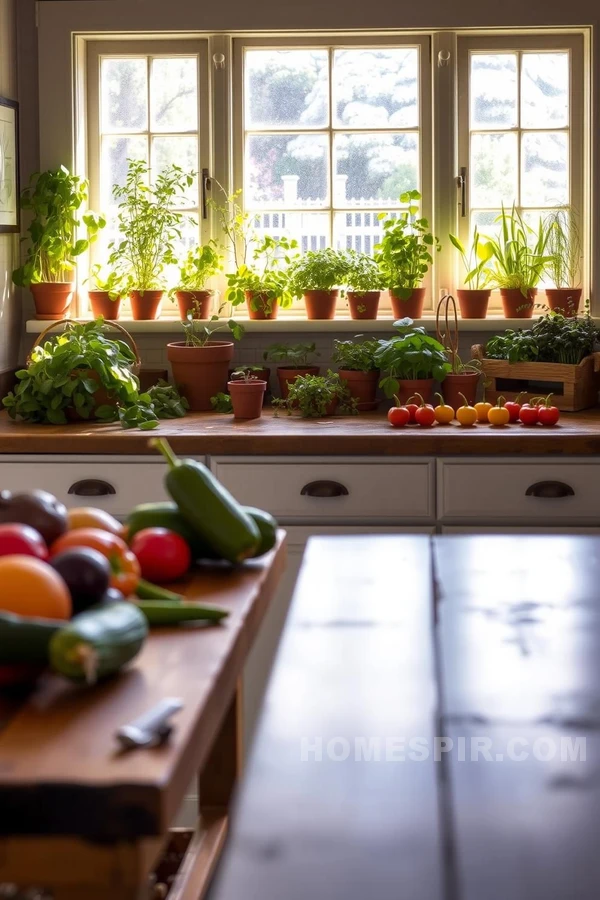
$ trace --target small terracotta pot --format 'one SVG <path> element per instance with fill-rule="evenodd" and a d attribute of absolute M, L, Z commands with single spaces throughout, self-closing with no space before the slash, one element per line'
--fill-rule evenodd
<path fill-rule="evenodd" d="M 446 403 L 453 407 L 455 410 L 464 403 L 463 399 L 458 395 L 462 393 L 467 399 L 472 406 L 476 402 L 477 389 L 480 377 L 480 373 L 464 373 L 462 374 L 448 374 L 441 384 L 441 392 Z"/>
<path fill-rule="evenodd" d="M 245 419 L 254 419 L 261 417 L 264 397 L 267 386 L 267 381 L 254 380 L 249 382 L 245 382 L 241 380 L 228 381 L 227 387 L 232 401 L 234 418 Z"/>
<path fill-rule="evenodd" d="M 357 407 L 359 411 L 367 411 L 375 408 L 377 404 L 376 395 L 380 372 L 376 370 L 365 372 L 352 370 L 340 369 L 339 374 L 340 378 L 345 381 L 352 397 L 358 401 Z"/>
<path fill-rule="evenodd" d="M 289 391 L 288 383 L 293 383 L 298 376 L 311 375 L 319 375 L 320 369 L 317 365 L 303 368 L 281 367 L 277 367 L 277 374 L 280 390 L 280 394 L 283 399 L 287 399 Z"/>
<path fill-rule="evenodd" d="M 407 403 L 410 397 L 418 393 L 421 395 L 426 403 L 432 400 L 434 379 L 407 379 L 405 380 L 399 380 L 399 387 L 397 395 L 402 405 Z"/>
<path fill-rule="evenodd" d="M 582 288 L 556 288 L 554 289 L 547 289 L 545 291 L 548 304 L 551 310 L 558 312 L 567 317 L 576 317 L 578 313 L 582 294 Z"/>
<path fill-rule="evenodd" d="M 273 320 L 277 319 L 279 304 L 277 300 L 271 300 L 263 293 L 252 291 L 244 291 L 246 299 L 249 319 L 254 320 Z"/>
<path fill-rule="evenodd" d="M 30 289 L 34 299 L 37 320 L 59 320 L 64 318 L 69 310 L 73 297 L 75 285 L 71 282 L 51 282 L 45 283 L 30 284 Z"/>
<path fill-rule="evenodd" d="M 161 305 L 164 294 L 164 290 L 147 290 L 143 292 L 134 289 L 129 295 L 132 313 L 132 318 L 137 321 L 142 320 L 155 320 L 159 318 Z"/>
<path fill-rule="evenodd" d="M 362 294 L 354 292 L 348 291 L 347 296 L 351 318 L 354 319 L 377 319 L 381 291 L 370 291 Z"/>
<path fill-rule="evenodd" d="M 304 292 L 304 298 L 308 320 L 329 320 L 334 319 L 337 304 L 339 296 L 339 290 L 313 290 Z"/>
<path fill-rule="evenodd" d="M 92 311 L 95 318 L 101 316 L 108 321 L 114 321 L 119 318 L 121 303 L 121 297 L 114 300 L 110 300 L 109 292 L 97 290 L 89 290 L 88 295 Z"/>
<path fill-rule="evenodd" d="M 422 317 L 426 288 L 414 288 L 409 298 L 403 299 L 396 295 L 394 291 L 390 289 L 390 296 L 394 318 L 399 319 L 409 317 L 413 319 L 417 319 Z"/>
<path fill-rule="evenodd" d="M 180 316 L 181 321 L 186 320 L 188 312 L 192 312 L 194 320 L 205 320 L 210 319 L 212 312 L 214 291 L 207 290 L 197 291 L 181 291 L 174 291 L 179 308 Z"/>
<path fill-rule="evenodd" d="M 500 290 L 504 315 L 505 318 L 520 318 L 527 319 L 532 318 L 535 299 L 537 294 L 537 289 L 529 289 L 526 298 L 519 289 L 502 289 Z"/>
<path fill-rule="evenodd" d="M 174 383 L 190 404 L 190 409 L 194 411 L 207 411 L 212 409 L 210 398 L 220 392 L 225 392 L 227 386 L 229 363 L 233 357 L 234 349 L 234 342 L 218 341 L 210 341 L 203 347 L 187 347 L 184 342 L 175 342 L 167 344 L 167 354 L 172 370 Z"/>
<path fill-rule="evenodd" d="M 461 317 L 464 319 L 486 319 L 488 305 L 491 293 L 491 290 L 458 289 L 457 293 Z"/>

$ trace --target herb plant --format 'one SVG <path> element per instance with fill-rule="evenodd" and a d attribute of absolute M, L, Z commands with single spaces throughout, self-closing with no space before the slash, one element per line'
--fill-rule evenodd
<path fill-rule="evenodd" d="M 237 369 L 232 372 L 230 380 L 236 380 L 248 383 L 258 380 L 257 372 L 261 372 L 262 368 L 258 366 L 245 366 Z"/>
<path fill-rule="evenodd" d="M 316 343 L 310 344 L 298 344 L 294 345 L 284 344 L 274 344 L 269 346 L 263 353 L 263 359 L 268 362 L 279 363 L 288 368 L 306 368 L 309 364 L 310 358 L 320 356 L 316 351 Z"/>
<path fill-rule="evenodd" d="M 220 322 L 220 324 L 211 326 L 200 320 L 194 319 L 192 310 L 188 312 L 186 319 L 181 322 L 185 337 L 185 345 L 188 347 L 205 347 L 215 333 L 228 328 L 234 340 L 241 340 L 245 330 L 243 326 L 233 320 L 226 322 L 220 320 L 218 315 L 211 316 L 210 322 Z"/>
<path fill-rule="evenodd" d="M 179 394 L 175 387 L 162 379 L 159 379 L 156 385 L 151 386 L 147 392 L 150 399 L 154 412 L 159 419 L 171 419 L 184 417 L 189 407 L 187 399 Z"/>
<path fill-rule="evenodd" d="M 230 395 L 227 393 L 219 392 L 210 398 L 211 405 L 214 411 L 218 413 L 230 413 L 233 411 L 233 407 Z"/>
<path fill-rule="evenodd" d="M 391 216 L 381 213 L 378 218 L 383 221 L 384 234 L 380 242 L 375 247 L 375 259 L 386 285 L 401 299 L 408 299 L 414 289 L 419 287 L 433 262 L 433 252 L 442 249 L 439 240 L 429 231 L 429 221 L 425 218 L 417 218 L 421 196 L 417 190 L 401 193 L 400 202 L 406 204 L 406 208 Z"/>
<path fill-rule="evenodd" d="M 364 372 L 372 372 L 377 370 L 378 366 L 375 360 L 375 356 L 380 346 L 379 341 L 375 339 L 368 339 L 361 342 L 334 340 L 333 361 L 337 364 L 340 369 Z"/>
<path fill-rule="evenodd" d="M 485 288 L 490 279 L 490 270 L 488 264 L 494 254 L 493 246 L 489 240 L 482 241 L 477 226 L 475 226 L 471 243 L 467 250 L 457 236 L 449 234 L 450 241 L 460 254 L 465 272 L 464 283 L 474 290 L 480 290 Z"/>
<path fill-rule="evenodd" d="M 486 357 L 497 359 L 505 359 L 511 362 L 524 362 L 531 361 L 568 364 L 576 365 L 594 351 L 599 338 L 599 333 L 591 317 L 587 315 L 580 317 L 565 317 L 559 313 L 551 312 L 537 320 L 531 329 L 514 331 L 509 329 L 502 335 L 491 337 L 486 346 Z"/>
<path fill-rule="evenodd" d="M 548 230 L 540 216 L 536 231 L 526 223 L 514 205 L 510 214 L 504 208 L 496 220 L 501 225 L 498 237 L 488 238 L 494 253 L 491 281 L 494 285 L 502 289 L 519 289 L 526 299 L 529 290 L 537 287 L 550 260 L 547 250 Z"/>
<path fill-rule="evenodd" d="M 344 285 L 348 269 L 348 257 L 346 253 L 332 248 L 325 248 L 319 250 L 306 252 L 296 260 L 290 269 L 290 292 L 297 297 L 301 297 L 306 291 L 319 290 L 328 291 Z"/>
<path fill-rule="evenodd" d="M 92 290 L 104 291 L 108 293 L 111 300 L 116 300 L 123 296 L 127 293 L 127 287 L 122 275 L 114 270 L 110 271 L 104 276 L 101 264 L 96 264 L 91 267 L 89 281 L 92 285 Z"/>
<path fill-rule="evenodd" d="M 381 370 L 389 373 L 379 383 L 389 399 L 399 392 L 399 380 L 412 380 L 433 378 L 441 382 L 451 370 L 451 366 L 446 357 L 445 349 L 439 341 L 427 334 L 425 328 L 414 326 L 413 319 L 405 318 L 394 323 L 397 334 L 390 339 L 378 341 L 379 347 L 375 355 L 375 361 Z"/>
<path fill-rule="evenodd" d="M 512 363 L 519 362 L 532 362 L 538 360 L 539 348 L 531 330 L 518 330 L 506 329 L 503 334 L 494 336 L 486 343 L 486 356 L 490 358 L 507 360 Z"/>
<path fill-rule="evenodd" d="M 294 300 L 289 288 L 289 268 L 295 256 L 293 252 L 297 246 L 297 242 L 284 237 L 276 238 L 267 235 L 252 247 L 250 265 L 243 263 L 234 272 L 227 275 L 227 298 L 235 307 L 246 301 L 245 291 L 251 291 L 255 295 L 250 302 L 252 310 L 262 310 L 269 314 L 277 301 L 282 308 L 289 308 Z"/>
<path fill-rule="evenodd" d="M 287 399 L 277 398 L 272 401 L 276 409 L 286 409 L 289 416 L 297 410 L 303 418 L 318 418 L 331 414 L 331 407 L 337 398 L 338 403 L 337 408 L 342 414 L 357 414 L 357 402 L 351 395 L 346 384 L 337 373 L 328 370 L 326 376 L 317 376 L 311 375 L 299 376 L 294 382 L 289 384 L 289 393 Z"/>
<path fill-rule="evenodd" d="M 27 188 L 22 192 L 20 201 L 21 209 L 31 212 L 32 218 L 27 231 L 30 243 L 24 264 L 13 272 L 13 282 L 21 287 L 39 283 L 69 282 L 76 258 L 86 251 L 106 222 L 103 216 L 90 212 L 83 214 L 79 219 L 79 211 L 87 200 L 88 181 L 69 173 L 65 166 L 56 169 L 34 174 Z M 77 238 L 77 230 L 82 222 L 85 227 L 86 237 Z"/>
<path fill-rule="evenodd" d="M 219 274 L 222 268 L 223 258 L 219 252 L 218 245 L 213 239 L 206 244 L 189 251 L 180 266 L 177 290 L 195 292 L 208 290 L 206 285 L 209 279 Z"/>
<path fill-rule="evenodd" d="M 582 253 L 581 239 L 576 219 L 572 210 L 562 209 L 551 213 L 547 218 L 545 225 L 547 229 L 547 251 L 549 258 L 546 270 L 556 288 L 574 288 L 579 284 Z"/>
<path fill-rule="evenodd" d="M 364 294 L 370 291 L 377 291 L 382 289 L 382 278 L 377 264 L 374 259 L 366 254 L 349 249 L 346 253 L 347 266 L 345 276 L 345 283 L 348 290 L 358 295 Z"/>

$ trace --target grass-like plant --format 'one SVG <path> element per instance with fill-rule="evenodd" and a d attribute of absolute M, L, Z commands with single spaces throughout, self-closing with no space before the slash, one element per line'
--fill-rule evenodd
<path fill-rule="evenodd" d="M 536 230 L 527 224 L 514 204 L 509 213 L 504 207 L 496 220 L 500 225 L 499 236 L 488 238 L 493 251 L 493 259 L 491 283 L 501 289 L 519 289 L 526 299 L 529 290 L 537 287 L 551 258 L 548 252 L 548 229 L 541 217 Z"/>
<path fill-rule="evenodd" d="M 576 288 L 580 282 L 580 277 L 582 250 L 581 238 L 575 214 L 571 209 L 560 209 L 549 214 L 545 224 L 548 236 L 547 243 L 547 251 L 549 258 L 546 270 L 556 288 Z"/>

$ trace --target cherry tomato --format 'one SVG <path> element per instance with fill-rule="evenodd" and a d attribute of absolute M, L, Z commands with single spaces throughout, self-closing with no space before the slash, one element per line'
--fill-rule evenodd
<path fill-rule="evenodd" d="M 400 406 L 393 406 L 388 411 L 387 416 L 390 424 L 395 427 L 402 427 L 409 423 L 410 419 L 410 412 L 406 407 Z"/>
<path fill-rule="evenodd" d="M 539 409 L 537 406 L 527 403 L 522 405 L 519 413 L 519 417 L 522 424 L 528 426 L 532 426 L 538 423 L 539 417 Z"/>
<path fill-rule="evenodd" d="M 49 554 L 46 544 L 40 533 L 30 526 L 19 524 L 0 524 L 0 556 L 17 555 L 25 555 L 32 556 L 45 561 Z"/>
<path fill-rule="evenodd" d="M 431 405 L 426 405 L 418 408 L 415 414 L 416 423 L 423 427 L 429 427 L 433 426 L 436 420 L 435 411 Z"/>
<path fill-rule="evenodd" d="M 190 548 L 185 540 L 178 534 L 165 528 L 154 527 L 140 530 L 132 539 L 131 548 L 140 563 L 142 576 L 145 580 L 159 584 L 173 581 L 181 577 L 189 570 L 192 561 Z"/>
<path fill-rule="evenodd" d="M 465 395 L 459 392 L 459 396 L 463 399 L 463 405 L 456 408 L 456 418 L 461 426 L 471 427 L 478 421 L 478 414 L 475 407 L 471 406 Z"/>
<path fill-rule="evenodd" d="M 91 547 L 105 556 L 109 561 L 112 573 L 109 585 L 119 590 L 126 596 L 134 593 L 140 578 L 140 566 L 136 557 L 120 537 L 109 532 L 94 528 L 81 528 L 66 532 L 51 545 L 51 558 L 64 551 L 77 547 Z"/>
<path fill-rule="evenodd" d="M 560 417 L 560 412 L 558 408 L 550 404 L 552 394 L 549 394 L 538 407 L 539 423 L 544 426 L 552 426 L 556 424 Z"/>
<path fill-rule="evenodd" d="M 409 411 L 409 420 L 412 424 L 416 422 L 416 411 L 420 408 L 418 404 L 413 403 L 409 403 L 404 406 Z"/>
<path fill-rule="evenodd" d="M 527 392 L 520 392 L 514 401 L 505 401 L 504 408 L 508 410 L 509 414 L 509 422 L 515 422 L 519 420 L 519 415 L 521 408 L 520 398 Z"/>
<path fill-rule="evenodd" d="M 445 403 L 443 396 L 439 393 L 436 393 L 434 397 L 439 398 L 439 404 L 434 409 L 435 417 L 438 424 L 450 424 L 455 416 L 455 411 L 453 407 Z"/>
<path fill-rule="evenodd" d="M 475 404 L 474 408 L 477 414 L 477 422 L 488 422 L 488 415 L 489 411 L 492 407 L 491 403 L 485 401 L 481 401 Z"/>

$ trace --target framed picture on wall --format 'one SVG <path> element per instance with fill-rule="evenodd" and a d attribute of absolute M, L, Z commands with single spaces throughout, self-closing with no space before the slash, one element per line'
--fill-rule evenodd
<path fill-rule="evenodd" d="M 0 233 L 14 233 L 20 231 L 19 210 L 19 167 L 18 144 L 18 102 L 0 97 Z"/>

